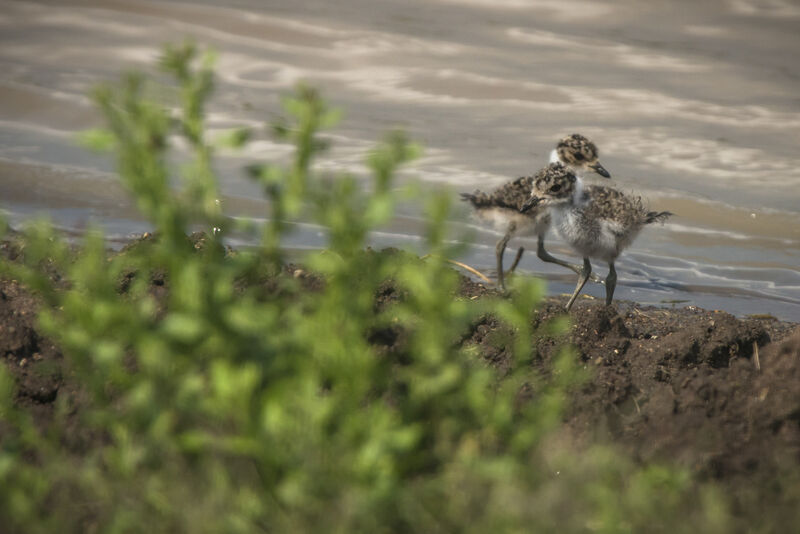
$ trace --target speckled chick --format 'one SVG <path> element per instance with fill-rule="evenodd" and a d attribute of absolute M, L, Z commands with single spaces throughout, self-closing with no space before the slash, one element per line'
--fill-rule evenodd
<path fill-rule="evenodd" d="M 567 306 L 569 310 L 591 274 L 590 257 L 606 261 L 609 265 L 609 274 L 605 281 L 606 289 L 606 304 L 611 305 L 616 282 L 615 260 L 624 249 L 629 246 L 645 225 L 666 220 L 672 213 L 647 211 L 640 197 L 627 195 L 612 188 L 596 185 L 585 185 L 568 168 L 556 162 L 541 170 L 534 178 L 530 200 L 523 207 L 523 213 L 533 208 L 539 213 L 544 207 L 550 215 L 553 227 L 570 246 L 583 257 L 584 264 L 579 273 L 578 284 Z"/>
<path fill-rule="evenodd" d="M 471 194 L 465 193 L 460 194 L 463 200 L 470 202 L 478 219 L 493 226 L 497 231 L 503 233 L 503 237 L 496 244 L 496 254 L 498 285 L 505 290 L 505 274 L 503 270 L 503 255 L 509 240 L 514 236 L 539 236 L 539 249 L 547 255 L 543 247 L 543 237 L 550 224 L 550 217 L 546 210 L 533 208 L 523 213 L 522 207 L 531 197 L 533 177 L 528 176 L 518 178 L 501 186 L 490 193 L 478 191 Z M 512 273 L 521 258 L 524 249 L 520 247 L 515 260 L 511 268 Z"/>

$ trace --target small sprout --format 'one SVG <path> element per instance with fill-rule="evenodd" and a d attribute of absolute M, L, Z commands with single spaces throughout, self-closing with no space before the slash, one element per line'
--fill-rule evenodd
<path fill-rule="evenodd" d="M 237 128 L 224 133 L 219 136 L 215 139 L 215 145 L 223 148 L 236 149 L 240 149 L 243 147 L 252 139 L 253 133 L 250 128 Z"/>
<path fill-rule="evenodd" d="M 97 152 L 107 152 L 113 149 L 116 144 L 116 140 L 112 132 L 103 128 L 96 128 L 83 131 L 78 134 L 78 141 L 81 146 Z"/>

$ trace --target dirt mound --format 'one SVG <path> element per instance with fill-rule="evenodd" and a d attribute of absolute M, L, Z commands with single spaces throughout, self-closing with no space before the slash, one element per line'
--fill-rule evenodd
<path fill-rule="evenodd" d="M 643 460 L 664 459 L 676 460 L 704 477 L 722 479 L 755 472 L 763 465 L 792 459 L 800 461 L 800 328 L 791 334 L 790 325 L 768 320 L 739 320 L 724 312 L 687 308 L 676 310 L 642 308 L 627 302 L 611 309 L 594 302 L 577 307 L 569 338 L 592 373 L 592 379 L 575 395 L 567 422 L 578 438 L 596 438 L 599 431 Z M 546 348 L 539 353 L 545 362 L 550 356 Z M 541 314 L 549 314 L 549 306 Z"/>
<path fill-rule="evenodd" d="M 589 380 L 573 393 L 566 419 L 566 431 L 574 442 L 613 442 L 641 461 L 671 461 L 690 469 L 699 479 L 719 482 L 740 509 L 753 510 L 782 503 L 784 511 L 791 509 L 791 500 L 800 498 L 800 333 L 800 326 L 771 319 L 740 320 L 727 313 L 696 308 L 666 309 L 639 306 L 629 302 L 619 302 L 609 309 L 597 301 L 581 302 L 572 309 L 570 331 L 559 339 L 548 335 L 536 339 L 536 351 L 531 362 L 546 373 L 557 349 L 566 341 L 575 347 L 584 366 L 591 371 Z M 484 357 L 502 370 L 511 354 L 497 343 L 499 325 L 490 317 L 476 326 L 471 341 L 479 345 Z M 567 298 L 550 298 L 534 316 L 534 322 L 543 325 L 561 314 Z M 780 526 L 779 516 L 769 520 Z"/>

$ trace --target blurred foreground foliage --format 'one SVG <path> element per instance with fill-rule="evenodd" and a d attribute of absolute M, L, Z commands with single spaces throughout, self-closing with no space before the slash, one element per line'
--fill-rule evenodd
<path fill-rule="evenodd" d="M 533 372 L 531 314 L 543 294 L 539 281 L 516 278 L 510 298 L 472 300 L 455 297 L 459 277 L 443 260 L 454 253 L 445 226 L 450 207 L 447 194 L 425 195 L 427 260 L 409 254 L 365 253 L 367 233 L 391 219 L 400 196 L 392 179 L 398 167 L 416 157 L 421 149 L 399 133 L 391 134 L 366 155 L 372 179 L 368 191 L 350 175 L 323 177 L 312 171 L 312 161 L 327 146 L 318 130 L 332 126 L 339 116 L 311 88 L 301 87 L 283 102 L 287 117 L 271 127 L 277 139 L 294 145 L 294 158 L 286 165 L 262 164 L 248 168 L 269 201 L 270 219 L 257 229 L 261 246 L 233 253 L 222 244 L 236 224 L 222 215 L 212 159 L 216 148 L 244 145 L 254 133 L 240 129 L 212 142 L 205 133 L 204 106 L 213 89 L 212 58 L 189 45 L 167 47 L 159 66 L 173 80 L 166 90 L 140 74 L 126 75 L 118 86 L 100 88 L 94 96 L 108 127 L 85 134 L 85 143 L 114 153 L 120 177 L 158 236 L 109 255 L 100 230 L 91 231 L 71 250 L 45 222 L 26 228 L 24 261 L 2 263 L 2 274 L 20 280 L 43 297 L 40 327 L 63 349 L 66 379 L 78 388 L 58 394 L 54 418 L 43 428 L 14 402 L 14 382 L 0 365 L 0 523 L 6 532 L 725 532 L 727 513 L 713 493 L 695 487 L 684 472 L 661 466 L 640 466 L 604 447 L 574 448 L 558 431 L 569 390 L 581 380 L 574 354 L 564 349 L 545 379 Z M 302 279 L 286 273 L 283 241 L 291 221 L 313 218 L 327 230 L 327 249 L 308 255 L 304 264 L 322 280 L 314 290 L 302 290 Z M 514 365 L 501 376 L 463 341 L 478 317 L 493 313 L 514 332 Z M 375 334 L 401 331 L 407 342 L 402 357 L 376 349 Z M 400 298 L 378 307 L 375 296 L 389 279 Z M 207 232 L 200 245 L 186 237 L 197 227 Z M 532 399 L 519 401 L 522 386 L 533 392 Z M 152 281 L 161 280 L 168 291 L 157 294 Z"/>

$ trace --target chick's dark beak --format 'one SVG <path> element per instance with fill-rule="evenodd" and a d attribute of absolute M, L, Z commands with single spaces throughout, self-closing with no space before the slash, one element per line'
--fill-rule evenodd
<path fill-rule="evenodd" d="M 589 166 L 589 167 L 601 176 L 605 178 L 611 178 L 611 175 L 599 162 Z"/>
<path fill-rule="evenodd" d="M 542 200 L 538 197 L 533 196 L 527 200 L 523 205 L 520 210 L 523 214 L 524 213 L 528 211 L 537 205 Z"/>

